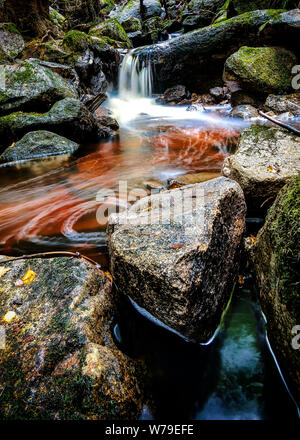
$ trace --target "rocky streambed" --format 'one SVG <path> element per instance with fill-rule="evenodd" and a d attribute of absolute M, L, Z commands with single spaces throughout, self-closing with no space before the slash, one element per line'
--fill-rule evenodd
<path fill-rule="evenodd" d="M 297 128 L 300 113 L 299 94 L 292 85 L 298 60 L 299 10 L 244 9 L 235 1 L 230 9 L 214 1 L 205 14 L 199 14 L 188 4 L 181 17 L 170 14 L 168 25 L 159 2 L 147 0 L 144 18 L 140 15 L 136 2 L 116 7 L 102 23 L 78 30 L 63 30 L 56 14 L 55 18 L 62 31 L 57 39 L 24 41 L 20 31 L 7 23 L 0 27 L 2 84 L 0 98 L 1 171 L 0 201 L 0 310 L 2 345 L 0 352 L 0 418 L 5 419 L 116 419 L 159 418 L 163 415 L 203 419 L 232 418 L 256 419 L 275 418 L 284 412 L 286 418 L 296 418 L 300 395 L 298 330 L 299 322 L 299 270 L 300 142 L 296 132 L 261 122 L 259 109 Z M 106 101 L 108 83 L 116 84 L 121 57 L 119 49 L 154 42 L 179 28 L 183 35 L 134 52 L 131 75 L 139 92 L 152 75 L 156 102 L 144 96 L 140 112 L 136 95 L 122 101 Z M 119 180 L 128 182 L 125 194 L 116 193 Z M 110 217 L 99 215 L 111 207 L 117 208 Z M 120 128 L 116 118 L 131 123 Z M 178 401 L 186 395 L 185 406 Z M 133 110 L 135 117 L 123 115 Z"/>

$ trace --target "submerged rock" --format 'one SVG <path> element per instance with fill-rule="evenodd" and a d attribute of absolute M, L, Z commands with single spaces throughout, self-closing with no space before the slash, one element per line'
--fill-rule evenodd
<path fill-rule="evenodd" d="M 265 105 L 266 108 L 275 112 L 276 113 L 280 113 L 291 112 L 295 116 L 300 116 L 300 93 L 295 93 L 291 95 L 269 95 L 266 100 Z"/>
<path fill-rule="evenodd" d="M 246 47 L 245 45 L 227 59 L 225 65 L 223 78 L 226 83 L 237 83 L 240 88 L 261 93 L 281 93 L 288 92 L 292 87 L 292 68 L 297 62 L 297 57 L 291 52 L 285 49 L 277 47 Z"/>
<path fill-rule="evenodd" d="M 111 293 L 111 280 L 102 271 L 83 259 L 62 258 L 17 260 L 0 265 L 10 270 L 0 277 L 0 317 L 6 333 L 6 348 L 0 351 L 0 386 L 1 392 L 0 409 L 1 419 L 53 419 L 57 420 L 80 419 L 132 419 L 137 417 L 141 408 L 140 395 L 135 374 L 135 367 L 131 360 L 116 347 L 112 338 L 111 329 L 115 308 Z M 27 273 L 27 282 L 24 277 Z"/>
<path fill-rule="evenodd" d="M 18 30 L 13 23 L 0 23 L 0 63 L 4 63 L 9 62 L 21 55 L 22 52 L 25 46 L 24 40 L 21 34 Z"/>
<path fill-rule="evenodd" d="M 245 224 L 245 206 L 244 197 L 239 185 L 232 181 L 222 177 L 203 183 L 191 185 L 143 198 L 132 206 L 127 212 L 110 216 L 107 231 L 107 236 L 112 273 L 118 289 L 130 297 L 140 307 L 174 331 L 186 338 L 200 342 L 206 342 L 211 338 L 219 324 L 222 313 L 228 301 L 237 269 L 237 258 Z"/>
<path fill-rule="evenodd" d="M 227 177 L 236 180 L 243 189 L 246 199 L 259 202 L 271 197 L 275 197 L 281 187 L 285 185 L 289 180 L 300 172 L 300 138 L 284 129 L 273 127 L 254 125 L 242 131 L 241 137 L 237 151 L 232 155 L 226 158 L 223 165 L 222 174 Z"/>
<path fill-rule="evenodd" d="M 4 116 L 0 117 L 0 145 L 7 146 L 16 141 L 30 131 L 43 130 L 47 130 L 66 137 L 72 141 L 81 143 L 91 141 L 96 141 L 102 138 L 108 137 L 111 133 L 109 129 L 101 125 L 101 120 L 93 115 L 79 100 L 71 98 L 67 98 L 59 101 L 46 113 L 39 114 L 37 113 L 29 113 L 17 112 Z"/>
<path fill-rule="evenodd" d="M 17 64 L 3 66 L 3 74 L 5 78 L 4 88 L 0 94 L 0 115 L 20 110 L 25 111 L 46 111 L 56 102 L 61 99 L 69 97 L 76 97 L 78 92 L 69 84 L 60 75 L 46 67 L 41 65 L 38 61 L 32 60 L 27 60 Z"/>
<path fill-rule="evenodd" d="M 230 113 L 230 116 L 246 120 L 249 120 L 254 118 L 258 118 L 259 116 L 258 110 L 254 107 L 250 105 L 241 105 L 234 107 Z"/>
<path fill-rule="evenodd" d="M 42 158 L 48 156 L 53 156 L 63 154 L 70 154 L 74 152 L 79 148 L 79 144 L 73 142 L 66 138 L 50 132 L 42 130 L 39 131 L 30 132 L 25 135 L 22 139 L 6 149 L 0 156 L 0 160 L 7 162 L 11 162 L 21 160 Z"/>
<path fill-rule="evenodd" d="M 259 233 L 254 245 L 251 250 L 256 278 L 259 289 L 260 301 L 262 308 L 267 320 L 267 328 L 269 340 L 285 379 L 299 406 L 300 402 L 300 358 L 299 354 L 300 344 L 299 331 L 300 311 L 299 271 L 300 249 L 300 175 L 292 179 L 290 183 L 282 188 L 275 202 L 269 211 L 265 224 Z"/>

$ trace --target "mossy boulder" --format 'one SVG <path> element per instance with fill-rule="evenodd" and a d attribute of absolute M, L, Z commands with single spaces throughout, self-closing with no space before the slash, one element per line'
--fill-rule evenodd
<path fill-rule="evenodd" d="M 6 333 L 6 342 L 5 349 L 0 350 L 0 388 L 1 392 L 0 407 L 1 420 L 92 420 L 133 419 L 137 418 L 141 409 L 141 403 L 135 367 L 132 361 L 115 346 L 111 333 L 111 328 L 117 306 L 113 301 L 110 277 L 92 264 L 80 258 L 23 259 L 1 264 L 5 257 L 0 257 L 0 266 L 9 269 L 0 280 L 0 319 Z M 20 282 L 29 269 L 35 274 L 30 282 Z M 7 312 L 13 312 L 14 318 L 10 321 L 5 319 Z"/>
<path fill-rule="evenodd" d="M 142 25 L 140 20 L 136 17 L 130 17 L 128 18 L 122 22 L 122 25 L 125 31 L 128 32 L 134 32 L 139 31 L 142 29 Z"/>
<path fill-rule="evenodd" d="M 123 27 L 116 18 L 112 18 L 100 24 L 90 30 L 89 34 L 99 37 L 106 37 L 117 42 L 121 42 L 126 44 L 127 48 L 131 48 L 131 43 Z"/>
<path fill-rule="evenodd" d="M 74 152 L 79 148 L 80 145 L 66 138 L 45 130 L 38 130 L 40 131 L 29 132 L 19 141 L 7 148 L 0 157 L 0 160 L 4 162 L 11 162 L 29 159 L 37 159 L 49 156 L 54 156 L 64 154 L 70 154 Z"/>
<path fill-rule="evenodd" d="M 27 133 L 31 131 L 42 130 L 47 130 L 66 137 L 74 142 L 81 143 L 91 141 L 95 141 L 109 136 L 111 131 L 101 125 L 99 120 L 95 118 L 93 114 L 89 112 L 85 105 L 78 100 L 73 98 L 66 98 L 56 103 L 47 113 L 31 113 L 17 112 L 4 116 L 0 117 L 0 145 L 7 146 L 23 137 Z"/>
<path fill-rule="evenodd" d="M 237 151 L 233 154 L 225 159 L 222 171 L 223 175 L 237 181 L 243 189 L 246 199 L 258 204 L 269 198 L 275 198 L 279 190 L 290 180 L 300 172 L 300 138 L 288 132 L 287 130 L 275 127 L 254 125 L 242 131 Z"/>
<path fill-rule="evenodd" d="M 122 24 L 126 20 L 131 17 L 137 18 L 141 21 L 140 6 L 140 0 L 128 0 L 125 5 L 121 5 L 115 10 L 110 13 L 110 17 L 115 18 Z M 143 0 L 144 12 L 144 18 L 147 19 L 155 16 L 159 16 L 162 11 L 161 4 L 159 0 Z"/>
<path fill-rule="evenodd" d="M 269 210 L 265 224 L 259 233 L 251 252 L 254 265 L 254 269 L 259 291 L 260 302 L 267 321 L 267 330 L 269 340 L 285 379 L 293 395 L 300 405 L 300 363 L 299 348 L 292 346 L 292 339 L 296 336 L 292 329 L 300 323 L 300 301 L 299 278 L 300 244 L 300 174 L 283 187 L 273 205 Z"/>
<path fill-rule="evenodd" d="M 83 32 L 75 30 L 70 30 L 72 31 L 67 32 L 64 37 L 63 40 L 63 48 L 73 53 L 81 53 L 87 49 L 89 45 L 89 39 L 88 35 Z"/>
<path fill-rule="evenodd" d="M 271 3 L 270 0 L 232 0 L 232 5 L 234 9 L 237 14 L 241 14 L 245 12 L 258 10 L 267 9 L 269 8 Z M 282 7 L 284 6 L 284 2 L 280 2 L 282 3 L 278 5 L 278 7 Z"/>
<path fill-rule="evenodd" d="M 261 93 L 284 93 L 292 90 L 292 76 L 291 69 L 297 62 L 297 57 L 291 52 L 285 49 L 277 47 L 249 47 L 243 46 L 226 60 L 223 77 L 224 81 L 229 83 L 236 82 L 242 88 Z"/>
<path fill-rule="evenodd" d="M 20 56 L 25 46 L 25 43 L 23 37 L 13 23 L 0 23 L 0 63 L 10 62 L 14 59 Z"/>
<path fill-rule="evenodd" d="M 50 7 L 49 9 L 49 13 L 51 21 L 52 21 L 59 30 L 64 30 L 64 28 L 66 25 L 66 18 L 54 8 Z"/>
<path fill-rule="evenodd" d="M 18 110 L 30 110 L 42 111 L 47 110 L 58 100 L 68 97 L 76 97 L 78 92 L 69 84 L 60 75 L 46 67 L 41 65 L 38 60 L 31 59 L 20 63 L 3 66 L 3 73 L 5 81 L 0 90 L 0 115 L 6 114 Z"/>

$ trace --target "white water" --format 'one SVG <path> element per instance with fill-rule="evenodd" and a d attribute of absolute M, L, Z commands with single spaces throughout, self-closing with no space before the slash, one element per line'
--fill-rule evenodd
<path fill-rule="evenodd" d="M 120 69 L 119 76 L 119 80 L 118 95 L 110 99 L 109 106 L 115 117 L 120 123 L 123 128 L 138 130 L 140 122 L 145 129 L 145 121 L 148 125 L 157 124 L 157 121 L 175 121 L 178 127 L 183 124 L 185 126 L 196 127 L 204 123 L 211 124 L 216 127 L 238 128 L 242 128 L 247 125 L 243 121 L 225 117 L 231 109 L 231 105 L 215 106 L 209 106 L 209 109 L 200 108 L 195 111 L 191 111 L 187 112 L 187 106 L 173 106 L 157 105 L 152 95 L 153 87 L 153 70 L 150 62 L 144 59 L 144 55 L 142 62 L 139 56 L 141 49 L 145 53 L 145 48 L 137 48 L 129 51 L 125 56 Z M 214 111 L 220 111 L 224 114 L 219 117 Z"/>

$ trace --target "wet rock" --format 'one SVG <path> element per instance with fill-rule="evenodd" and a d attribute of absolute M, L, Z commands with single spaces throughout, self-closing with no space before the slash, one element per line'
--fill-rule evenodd
<path fill-rule="evenodd" d="M 128 0 L 125 5 L 122 5 L 118 8 L 110 13 L 110 17 L 119 19 L 118 20 L 121 24 L 129 18 L 132 17 L 137 18 L 141 21 L 140 8 L 140 0 Z M 160 16 L 161 12 L 162 12 L 161 5 L 159 0 L 143 0 L 144 12 L 144 19 L 150 18 L 156 16 Z"/>
<path fill-rule="evenodd" d="M 292 75 L 291 71 L 293 66 L 297 63 L 297 58 L 293 53 L 285 49 L 276 47 L 246 47 L 245 45 L 227 59 L 225 65 L 223 78 L 225 82 L 235 82 L 243 89 L 257 92 L 272 93 L 283 93 L 291 90 Z"/>
<path fill-rule="evenodd" d="M 55 9 L 51 7 L 49 9 L 49 13 L 51 21 L 52 21 L 59 30 L 63 31 L 66 26 L 66 24 L 67 22 L 65 17 L 59 12 Z"/>
<path fill-rule="evenodd" d="M 76 90 L 78 90 L 79 86 L 79 78 L 77 73 L 73 67 L 69 65 L 65 64 L 61 64 L 57 63 L 49 62 L 43 60 L 33 59 L 35 60 L 30 59 L 29 60 L 49 69 L 54 72 L 58 74 L 63 78 L 65 79 L 68 85 L 72 88 Z"/>
<path fill-rule="evenodd" d="M 201 173 L 189 174 L 185 174 L 172 179 L 168 179 L 168 189 L 172 189 L 180 186 L 194 184 L 203 182 L 216 178 L 220 176 L 220 172 L 199 172 Z"/>
<path fill-rule="evenodd" d="M 0 145 L 7 146 L 16 141 L 30 131 L 43 130 L 47 130 L 66 137 L 74 142 L 85 143 L 89 141 L 95 141 L 107 137 L 111 134 L 110 130 L 102 126 L 88 109 L 79 100 L 71 98 L 67 98 L 59 101 L 46 113 L 39 114 L 37 113 L 29 113 L 17 112 L 4 116 L 0 117 Z"/>
<path fill-rule="evenodd" d="M 126 212 L 110 216 L 107 231 L 111 267 L 115 283 L 120 291 L 126 294 L 140 307 L 159 320 L 170 329 L 191 340 L 206 342 L 215 332 L 229 297 L 237 268 L 237 259 L 241 240 L 245 224 L 245 204 L 243 194 L 238 184 L 228 179 L 220 178 L 203 183 L 191 185 L 143 198 L 135 204 Z"/>
<path fill-rule="evenodd" d="M 218 102 L 220 102 L 226 99 L 230 98 L 229 89 L 226 87 L 214 87 L 209 90 L 210 95 Z"/>
<path fill-rule="evenodd" d="M 134 17 L 129 17 L 129 18 L 123 21 L 122 24 L 123 27 L 126 32 L 135 32 L 140 31 L 142 30 L 142 26 L 141 22 L 138 18 Z"/>
<path fill-rule="evenodd" d="M 111 281 L 107 275 L 90 263 L 82 259 L 62 258 L 36 259 L 18 260 L 1 265 L 10 269 L 0 280 L 0 316 L 6 332 L 6 349 L 0 351 L 0 367 L 1 371 L 0 384 L 1 394 L 0 409 L 1 419 L 51 419 L 66 420 L 133 419 L 137 417 L 141 408 L 139 391 L 133 362 L 115 346 L 112 338 L 111 331 L 115 307 L 111 292 Z M 31 281 L 15 284 L 30 270 L 35 274 Z M 11 321 L 3 319 L 9 311 L 14 313 Z"/>
<path fill-rule="evenodd" d="M 0 23 L 0 63 L 5 63 L 11 61 L 21 55 L 25 45 L 24 39 L 14 24 L 10 23 Z"/>
<path fill-rule="evenodd" d="M 258 118 L 259 116 L 258 110 L 254 107 L 249 105 L 240 105 L 233 108 L 230 114 L 230 116 L 243 119 L 245 120 L 249 120 L 254 118 Z"/>
<path fill-rule="evenodd" d="M 179 85 L 175 86 L 167 89 L 164 93 L 162 97 L 162 100 L 164 104 L 175 103 L 179 103 L 185 99 L 189 99 L 191 95 L 190 93 L 185 86 Z"/>
<path fill-rule="evenodd" d="M 259 288 L 260 303 L 267 320 L 267 327 L 268 337 L 284 377 L 299 406 L 300 402 L 300 377 L 299 336 L 299 328 L 300 314 L 299 270 L 300 248 L 299 224 L 300 212 L 300 176 L 292 179 L 290 183 L 282 188 L 274 204 L 269 210 L 265 224 L 259 233 L 251 251 L 257 283 Z"/>
<path fill-rule="evenodd" d="M 0 160 L 7 162 L 29 159 L 35 159 L 49 156 L 53 156 L 63 154 L 70 154 L 74 152 L 79 148 L 79 144 L 73 142 L 66 138 L 47 131 L 40 130 L 38 131 L 28 133 L 19 141 L 12 146 L 7 148 L 0 157 Z"/>
<path fill-rule="evenodd" d="M 57 101 L 64 98 L 77 96 L 76 90 L 59 75 L 48 68 L 41 65 L 33 59 L 16 64 L 8 65 L 3 66 L 3 73 L 5 77 L 5 81 L 4 88 L 1 92 L 0 97 L 0 115 L 6 114 L 17 111 L 46 111 Z"/>
<path fill-rule="evenodd" d="M 243 189 L 246 199 L 259 203 L 271 197 L 276 197 L 279 190 L 284 185 L 294 176 L 300 172 L 300 138 L 284 129 L 273 127 L 254 125 L 242 131 L 238 148 L 236 153 L 225 159 L 222 171 L 223 175 L 237 181 Z"/>
<path fill-rule="evenodd" d="M 232 0 L 232 3 L 233 7 L 237 14 L 241 14 L 250 11 L 260 10 L 267 9 L 270 7 L 270 1 L 268 0 Z"/>
<path fill-rule="evenodd" d="M 295 116 L 300 116 L 300 93 L 295 93 L 291 95 L 269 95 L 266 100 L 265 105 L 266 108 L 275 112 L 276 113 L 291 112 Z"/>
<path fill-rule="evenodd" d="M 93 36 L 100 37 L 107 37 L 115 41 L 125 43 L 124 48 L 131 48 L 131 44 L 129 39 L 123 27 L 116 18 L 112 18 L 102 23 L 101 23 L 95 27 L 91 28 L 89 34 Z"/>
<path fill-rule="evenodd" d="M 300 18 L 300 10 L 289 11 L 289 21 L 285 13 L 280 13 L 276 10 L 264 10 L 260 11 L 249 12 L 186 34 L 152 47 L 150 52 L 146 49 L 141 49 L 140 57 L 147 59 L 155 65 L 156 80 L 154 86 L 154 92 L 161 93 L 168 87 L 178 84 L 183 84 L 190 89 L 204 92 L 220 81 L 225 61 L 229 55 L 250 41 L 254 45 L 264 44 L 267 37 L 258 32 L 261 27 L 267 23 L 270 29 L 275 25 L 284 42 L 288 38 L 288 47 L 297 51 L 297 43 L 300 33 L 300 28 L 296 26 Z M 268 31 L 268 41 L 271 45 L 273 40 L 278 38 L 276 32 L 272 37 Z M 274 20 L 271 25 L 269 23 L 274 16 Z M 293 38 L 288 37 L 292 34 Z"/>

